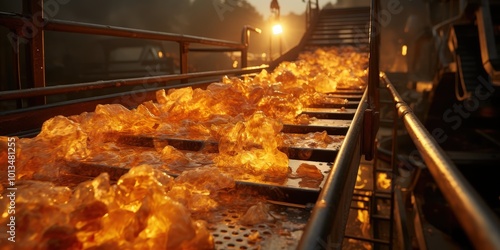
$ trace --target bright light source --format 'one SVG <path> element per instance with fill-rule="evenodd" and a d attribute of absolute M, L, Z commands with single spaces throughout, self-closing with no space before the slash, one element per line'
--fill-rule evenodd
<path fill-rule="evenodd" d="M 282 26 L 279 24 L 277 24 L 272 27 L 273 33 L 273 34 L 277 35 L 282 33 L 283 31 Z"/>
<path fill-rule="evenodd" d="M 236 60 L 234 61 L 232 66 L 234 67 L 232 68 L 237 68 L 238 66 L 238 61 Z"/>
<path fill-rule="evenodd" d="M 406 56 L 407 54 L 407 45 L 403 45 L 402 48 L 402 52 L 401 52 L 403 56 Z"/>
<path fill-rule="evenodd" d="M 158 51 L 158 53 L 157 53 L 159 58 L 163 58 L 164 55 L 162 51 Z"/>

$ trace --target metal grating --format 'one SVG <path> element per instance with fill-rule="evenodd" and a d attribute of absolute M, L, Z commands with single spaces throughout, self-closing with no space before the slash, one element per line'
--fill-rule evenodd
<path fill-rule="evenodd" d="M 238 209 L 229 209 L 214 213 L 213 219 L 216 221 L 209 224 L 208 228 L 213 234 L 216 249 L 264 249 L 289 250 L 296 249 L 297 245 L 310 214 L 310 210 L 306 208 L 287 207 L 268 204 L 270 209 L 270 215 L 274 218 L 274 222 L 262 223 L 251 226 L 238 224 L 245 211 L 246 208 Z"/>

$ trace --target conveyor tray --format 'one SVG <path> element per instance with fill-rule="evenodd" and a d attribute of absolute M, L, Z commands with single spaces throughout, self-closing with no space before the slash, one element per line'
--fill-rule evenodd
<path fill-rule="evenodd" d="M 335 93 L 330 94 L 331 97 L 336 98 L 347 99 L 349 101 L 357 101 L 361 100 L 362 96 L 362 92 L 361 94 L 349 94 L 351 93 L 343 94 L 343 93 L 341 94 L 337 92 Z"/>
<path fill-rule="evenodd" d="M 355 109 L 359 106 L 359 101 L 349 101 L 346 103 L 341 104 L 337 103 L 326 103 L 314 104 L 307 107 L 309 108 L 323 108 L 336 109 L 340 108 Z"/>
<path fill-rule="evenodd" d="M 305 108 L 303 109 L 302 114 L 306 114 L 310 116 L 311 117 L 315 117 L 321 119 L 335 119 L 346 120 L 351 119 L 355 116 L 356 109 L 344 108 L 326 108 L 320 107 L 322 108 Z"/>
<path fill-rule="evenodd" d="M 366 88 L 359 89 L 355 89 L 347 88 L 337 87 L 337 89 L 333 92 L 330 94 L 347 95 L 362 95 L 364 93 L 365 89 Z"/>
<path fill-rule="evenodd" d="M 248 180 L 236 180 L 237 186 L 244 187 L 250 187 L 271 200 L 280 201 L 297 204 L 302 204 L 315 203 L 328 174 L 332 168 L 332 163 L 297 160 L 289 160 L 289 166 L 291 170 L 289 177 L 281 183 L 274 183 L 256 182 Z M 74 175 L 84 177 L 96 177 L 105 171 L 110 175 L 110 180 L 117 180 L 130 169 L 123 167 L 111 166 L 96 162 L 84 161 L 70 161 L 65 168 L 61 170 L 61 175 Z M 323 174 L 323 180 L 312 185 L 305 179 L 294 177 L 299 166 L 303 163 L 316 166 Z M 174 177 L 180 175 L 167 169 L 163 169 L 164 172 Z M 306 182 L 302 183 L 303 179 Z M 159 168 L 162 166 L 155 166 Z"/>
<path fill-rule="evenodd" d="M 269 199 L 262 199 L 261 195 L 255 193 L 265 190 L 270 194 L 280 195 L 275 189 L 269 192 L 269 188 L 262 186 L 253 186 L 250 191 L 248 184 L 238 184 L 236 188 L 240 194 L 235 195 L 228 191 L 227 196 L 232 196 L 234 200 L 243 195 L 254 202 L 250 205 L 256 205 L 260 202 L 266 206 L 268 210 L 270 220 L 252 225 L 246 225 L 242 224 L 241 219 L 248 210 L 250 206 L 243 206 L 237 202 L 231 202 L 231 200 L 219 201 L 220 207 L 213 211 L 198 213 L 194 211 L 191 215 L 194 220 L 203 220 L 207 222 L 207 228 L 210 232 L 214 240 L 215 249 L 219 250 L 232 249 L 272 249 L 295 250 L 306 226 L 316 199 L 317 199 L 317 192 L 303 193 L 299 194 L 310 196 L 301 203 L 292 203 Z M 54 181 L 54 185 L 61 185 L 73 188 L 83 181 L 91 180 L 91 177 L 69 174 L 64 174 Z M 113 174 L 124 173 L 129 170 L 122 169 L 115 169 Z M 294 196 L 299 195 L 291 193 L 289 196 Z M 113 168 L 107 167 L 108 171 Z M 261 190 L 253 190 L 256 188 Z"/>
<path fill-rule="evenodd" d="M 313 132 L 319 132 L 326 131 L 330 135 L 345 135 L 347 132 L 352 122 L 351 120 L 347 120 L 321 119 L 313 119 L 310 123 L 306 125 L 302 124 L 284 124 L 282 132 L 287 133 L 298 133 L 303 134 Z"/>
<path fill-rule="evenodd" d="M 162 148 L 168 145 L 180 150 L 196 151 L 200 151 L 208 153 L 218 153 L 218 142 L 210 139 L 206 140 L 198 140 L 178 138 L 167 136 L 136 135 L 118 134 L 114 134 L 107 137 L 111 138 L 115 138 L 117 143 L 131 146 L 157 148 Z M 305 160 L 329 162 L 334 160 L 343 141 L 344 136 L 334 135 L 329 135 L 333 141 L 324 147 L 313 147 L 306 145 L 307 141 L 302 140 L 302 144 L 298 143 L 281 147 L 279 149 L 286 154 L 291 159 Z M 302 135 L 287 134 L 288 137 L 299 137 Z"/>
<path fill-rule="evenodd" d="M 309 206 L 294 206 L 278 205 L 268 202 L 269 214 L 274 218 L 274 222 L 263 223 L 251 226 L 241 225 L 239 220 L 244 214 L 247 208 L 242 208 L 238 207 L 226 209 L 213 213 L 211 221 L 208 222 L 208 228 L 213 234 L 215 245 L 215 249 L 273 249 L 292 250 L 297 249 L 297 246 L 311 212 Z"/>
<path fill-rule="evenodd" d="M 301 236 L 309 218 L 318 192 L 303 193 L 298 194 L 290 193 L 285 195 L 295 198 L 298 195 L 306 195 L 306 200 L 290 199 L 288 200 L 302 202 L 304 203 L 293 203 L 270 199 L 269 198 L 283 196 L 279 189 L 272 189 L 263 185 L 255 185 L 251 186 L 245 183 L 238 183 L 235 189 L 238 190 L 236 195 L 232 192 L 228 192 L 227 196 L 233 198 L 223 201 L 219 201 L 221 206 L 214 211 L 198 213 L 194 211 L 191 215 L 194 220 L 203 220 L 207 222 L 207 228 L 210 232 L 214 240 L 215 249 L 219 250 L 228 249 L 278 249 L 291 250 L 296 249 Z M 249 205 L 245 206 L 238 204 L 238 196 L 244 196 L 250 199 L 242 203 L 255 202 L 250 204 L 255 206 L 260 202 L 268 208 L 269 220 L 257 224 L 251 225 L 242 224 L 241 219 L 248 210 Z M 76 187 L 78 183 L 92 179 L 92 177 L 72 174 L 62 174 L 57 180 L 53 180 L 55 185 L 62 185 L 71 188 Z M 129 170 L 110 167 L 105 167 L 111 175 L 115 175 L 111 182 L 114 182 L 118 176 L 125 173 Z M 263 196 L 258 192 L 267 192 L 269 199 L 262 199 Z M 231 202 L 231 199 L 236 199 L 236 202 Z M 86 173 L 91 172 L 80 172 L 79 174 Z M 252 186 L 252 190 L 247 188 Z"/>

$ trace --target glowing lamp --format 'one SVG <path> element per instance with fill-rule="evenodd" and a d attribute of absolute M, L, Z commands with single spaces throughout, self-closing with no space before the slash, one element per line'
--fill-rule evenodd
<path fill-rule="evenodd" d="M 277 24 L 272 27 L 273 33 L 273 34 L 277 35 L 282 33 L 283 31 L 282 26 L 279 24 Z"/>

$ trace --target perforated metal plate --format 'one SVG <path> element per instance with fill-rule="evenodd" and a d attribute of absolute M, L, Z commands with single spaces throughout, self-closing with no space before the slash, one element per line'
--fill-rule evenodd
<path fill-rule="evenodd" d="M 270 214 L 274 221 L 248 226 L 240 224 L 240 219 L 245 213 L 244 209 L 230 209 L 215 213 L 213 219 L 217 221 L 209 224 L 208 228 L 213 234 L 216 249 L 258 249 L 281 250 L 289 250 L 296 249 L 297 245 L 310 214 L 310 209 L 291 208 L 284 206 L 268 205 L 270 210 Z"/>

